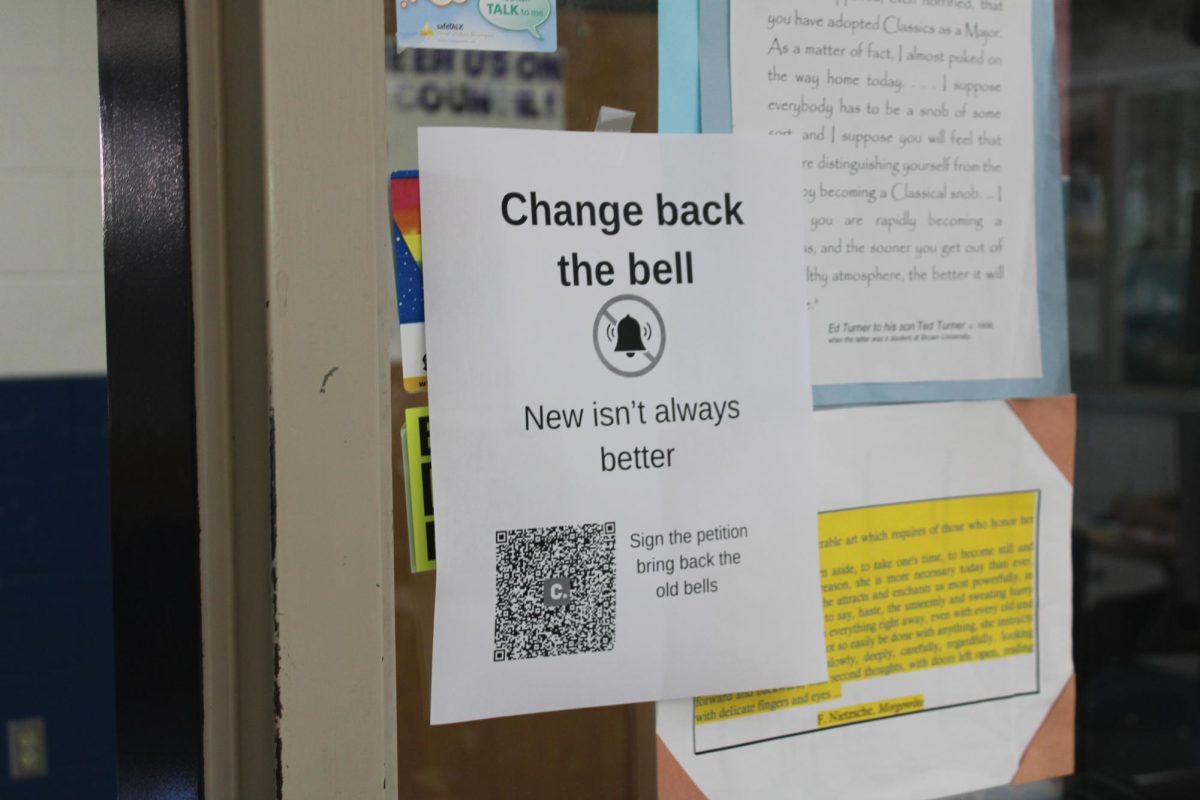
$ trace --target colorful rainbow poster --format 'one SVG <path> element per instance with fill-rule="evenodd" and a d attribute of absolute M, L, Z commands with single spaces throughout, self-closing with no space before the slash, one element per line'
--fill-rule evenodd
<path fill-rule="evenodd" d="M 411 393 L 424 391 L 427 387 L 424 324 L 425 320 L 421 241 L 419 186 L 417 171 L 399 171 L 392 174 L 390 181 L 391 226 L 398 314 L 401 330 L 401 354 L 404 389 Z"/>

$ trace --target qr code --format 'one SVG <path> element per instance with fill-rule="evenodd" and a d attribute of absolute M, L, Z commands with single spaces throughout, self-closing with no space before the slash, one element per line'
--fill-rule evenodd
<path fill-rule="evenodd" d="M 613 649 L 615 633 L 616 587 L 615 564 L 615 522 L 498 531 L 495 535 L 496 553 L 496 592 L 494 661 L 501 661 L 608 651 Z"/>

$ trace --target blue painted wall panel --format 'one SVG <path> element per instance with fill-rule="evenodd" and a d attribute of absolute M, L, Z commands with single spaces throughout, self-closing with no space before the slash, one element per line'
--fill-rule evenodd
<path fill-rule="evenodd" d="M 111 558 L 108 468 L 106 380 L 101 377 L 0 381 L 0 798 L 52 800 L 59 798 L 108 798 L 116 795 L 116 759 L 113 662 Z M 45 720 L 49 770 L 47 777 L 15 781 L 9 777 L 6 720 L 40 716 Z"/>

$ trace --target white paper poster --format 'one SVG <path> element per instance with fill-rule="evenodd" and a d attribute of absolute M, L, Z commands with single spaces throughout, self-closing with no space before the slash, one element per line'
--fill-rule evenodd
<path fill-rule="evenodd" d="M 883 798 L 923 800 L 1012 782 L 1038 733 L 1071 685 L 1071 460 L 1074 426 L 1073 398 L 1050 398 L 1029 401 L 886 406 L 820 411 L 815 421 L 819 470 L 819 538 L 829 679 L 821 684 L 725 694 L 658 704 L 660 775 L 691 790 L 673 796 L 693 798 Z M 1070 772 L 1072 716 L 1054 715 L 1055 741 L 1066 737 L 1067 766 L 1050 774 Z"/>
<path fill-rule="evenodd" d="M 760 137 L 687 137 L 422 128 L 419 140 L 426 289 L 431 435 L 438 455 L 432 468 L 438 539 L 432 714 L 434 723 L 825 680 L 813 487 L 808 325 L 803 275 L 794 261 L 802 239 L 794 220 L 802 189 L 797 179 L 800 156 L 789 144 Z M 780 607 L 795 610 L 785 637 L 771 622 Z"/>
<path fill-rule="evenodd" d="M 785 0 L 737 0 L 730 4 L 730 60 L 733 127 L 738 133 L 768 133 L 793 142 L 803 156 L 805 259 L 813 322 L 813 374 L 816 384 L 834 384 L 1038 378 L 1042 375 L 1036 264 L 1031 4 L 1000 0 L 927 4 L 816 0 L 801 4 Z M 778 184 L 796 176 L 781 172 Z"/>

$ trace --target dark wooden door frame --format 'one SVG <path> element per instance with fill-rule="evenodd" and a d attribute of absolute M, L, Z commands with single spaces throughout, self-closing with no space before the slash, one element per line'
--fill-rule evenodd
<path fill-rule="evenodd" d="M 183 0 L 97 0 L 102 163 L 106 321 L 110 420 L 115 659 L 119 789 L 121 799 L 203 797 L 203 701 L 193 316 L 189 210 L 187 73 Z"/>

